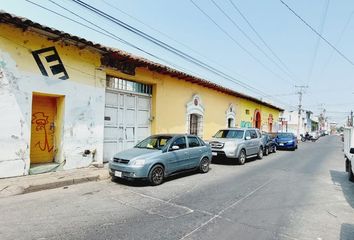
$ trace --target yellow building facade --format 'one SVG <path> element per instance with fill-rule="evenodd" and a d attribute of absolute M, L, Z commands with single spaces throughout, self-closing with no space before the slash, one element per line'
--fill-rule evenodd
<path fill-rule="evenodd" d="M 0 18 L 7 20 L 0 23 L 0 110 L 4 114 L 0 119 L 0 144 L 2 151 L 0 158 L 0 177 L 27 175 L 37 164 L 49 164 L 50 170 L 79 168 L 109 160 L 117 152 L 133 146 L 139 141 L 152 134 L 165 133 L 189 133 L 198 135 L 204 139 L 210 139 L 220 128 L 233 127 L 257 127 L 265 131 L 276 131 L 278 119 L 282 109 L 246 95 L 225 88 L 215 84 L 138 57 L 102 46 L 74 36 L 2 12 Z"/>

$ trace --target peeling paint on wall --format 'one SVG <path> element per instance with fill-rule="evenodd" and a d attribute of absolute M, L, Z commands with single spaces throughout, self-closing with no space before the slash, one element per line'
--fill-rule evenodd
<path fill-rule="evenodd" d="M 77 77 L 84 77 L 80 74 L 70 73 L 70 79 L 64 81 L 53 78 L 43 76 L 39 73 L 22 71 L 19 67 L 20 66 L 13 57 L 18 57 L 15 49 L 11 52 L 4 52 L 1 46 L 2 42 L 0 40 L 0 111 L 7 113 L 0 120 L 0 146 L 4 147 L 0 156 L 0 178 L 5 177 L 25 175 L 28 174 L 30 165 L 30 148 L 32 112 L 32 96 L 33 92 L 65 96 L 65 102 L 63 110 L 63 121 L 61 141 L 58 145 L 61 149 L 55 159 L 59 162 L 65 162 L 63 169 L 69 169 L 88 166 L 94 160 L 102 163 L 103 150 L 104 100 L 105 89 L 100 82 L 104 79 L 102 71 L 95 74 L 101 76 L 97 80 L 93 75 L 90 79 L 85 76 L 88 84 L 82 84 L 82 80 L 76 81 Z M 23 61 L 27 64 L 34 60 L 30 54 L 23 53 L 21 59 L 17 61 Z M 43 149 L 47 150 L 51 148 L 45 141 L 38 143 Z M 91 72 L 96 71 L 94 64 L 86 64 L 91 68 Z M 89 150 L 96 154 L 84 154 L 85 150 Z M 63 55 L 63 63 L 67 59 Z M 75 58 L 74 54 L 67 57 Z"/>

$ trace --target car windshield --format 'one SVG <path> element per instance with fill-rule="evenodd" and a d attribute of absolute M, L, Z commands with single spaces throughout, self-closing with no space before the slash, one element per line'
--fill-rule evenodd
<path fill-rule="evenodd" d="M 217 138 L 231 138 L 242 139 L 244 134 L 244 130 L 221 130 L 217 132 L 214 137 Z"/>
<path fill-rule="evenodd" d="M 139 143 L 134 147 L 139 148 L 153 149 L 160 150 L 168 143 L 171 138 L 172 140 L 172 136 L 152 136 L 148 138 Z"/>
<path fill-rule="evenodd" d="M 291 133 L 279 133 L 278 132 L 277 137 L 282 138 L 292 138 L 293 136 L 293 134 Z"/>

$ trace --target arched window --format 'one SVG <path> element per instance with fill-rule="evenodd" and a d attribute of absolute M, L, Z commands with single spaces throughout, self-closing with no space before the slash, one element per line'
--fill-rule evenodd
<path fill-rule="evenodd" d="M 196 114 L 190 114 L 190 129 L 189 133 L 194 135 L 198 135 L 198 124 L 199 116 Z"/>
<path fill-rule="evenodd" d="M 261 114 L 259 110 L 257 110 L 259 109 L 255 110 L 254 117 L 254 127 L 260 129 L 261 127 Z"/>
<path fill-rule="evenodd" d="M 190 134 L 196 135 L 202 138 L 203 136 L 203 128 L 204 108 L 201 99 L 198 95 L 194 95 L 192 99 L 188 104 L 187 102 L 186 121 L 186 132 Z"/>
<path fill-rule="evenodd" d="M 268 130 L 269 132 L 273 132 L 273 115 L 271 114 L 269 114 L 268 121 Z"/>
<path fill-rule="evenodd" d="M 235 126 L 235 118 L 236 114 L 235 113 L 235 109 L 233 105 L 234 104 L 230 104 L 226 111 L 226 124 L 228 128 L 236 127 Z"/>

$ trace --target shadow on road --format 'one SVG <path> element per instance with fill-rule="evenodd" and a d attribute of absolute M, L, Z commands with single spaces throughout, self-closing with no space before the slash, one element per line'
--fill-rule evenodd
<path fill-rule="evenodd" d="M 354 238 L 354 225 L 345 223 L 344 222 L 341 226 L 340 238 L 338 239 L 343 240 L 353 240 Z"/>
<path fill-rule="evenodd" d="M 238 164 L 236 159 L 231 159 L 219 157 L 217 158 L 213 158 L 212 160 L 212 164 L 221 165 L 240 165 Z M 247 163 L 248 162 L 256 161 L 258 157 L 252 157 L 254 158 L 250 158 L 246 159 L 246 165 Z"/>
<path fill-rule="evenodd" d="M 348 175 L 347 173 L 343 171 L 343 172 L 340 171 L 330 170 L 331 177 L 334 184 L 341 187 L 346 200 L 353 209 L 354 207 L 354 183 L 350 182 L 348 179 Z M 353 234 L 352 239 L 354 239 L 354 235 Z"/>
<path fill-rule="evenodd" d="M 133 180 L 124 179 L 118 178 L 120 179 L 117 179 L 113 182 L 117 183 L 133 187 L 150 187 L 152 186 L 148 180 L 132 179 Z M 165 178 L 163 184 L 166 182 L 172 181 L 181 178 L 183 178 L 192 176 L 196 174 L 202 174 L 197 170 L 189 170 L 191 171 L 187 171 L 176 174 Z M 212 171 L 212 167 L 210 166 L 209 172 Z"/>

